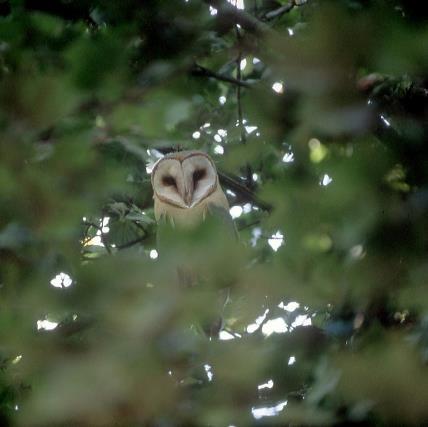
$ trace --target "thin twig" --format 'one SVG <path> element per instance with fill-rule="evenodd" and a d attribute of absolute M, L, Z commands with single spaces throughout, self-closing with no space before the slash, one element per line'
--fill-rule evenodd
<path fill-rule="evenodd" d="M 101 241 L 106 249 L 106 250 L 110 256 L 112 253 L 112 251 L 109 244 L 108 243 L 105 238 L 105 234 L 101 232 L 100 239 L 101 237 Z"/>
<path fill-rule="evenodd" d="M 239 228 L 238 231 L 240 232 L 247 229 L 257 225 L 260 224 L 261 220 L 259 219 L 256 220 L 245 225 Z"/>
<path fill-rule="evenodd" d="M 259 208 L 268 212 L 272 212 L 272 206 L 269 204 L 259 199 L 255 194 L 255 193 L 240 183 L 235 179 L 222 172 L 218 171 L 219 176 L 221 184 L 225 187 L 230 189 L 234 192 L 240 195 L 245 201 L 250 202 L 254 205 L 259 207 Z"/>
<path fill-rule="evenodd" d="M 83 221 L 83 225 L 90 226 L 91 226 L 97 229 L 100 233 L 99 235 L 102 243 L 104 246 L 108 254 L 112 254 L 112 252 L 111 248 L 105 238 L 105 235 L 102 230 L 102 226 L 100 226 L 94 223 L 86 221 Z"/>
<path fill-rule="evenodd" d="M 146 235 L 144 236 L 143 236 L 133 240 L 121 245 L 117 245 L 116 248 L 119 250 L 131 247 L 146 240 L 148 236 Z"/>
<path fill-rule="evenodd" d="M 291 0 L 290 3 L 289 3 L 269 12 L 268 12 L 264 15 L 264 19 L 267 20 L 271 20 L 276 18 L 291 11 L 296 5 L 295 1 Z"/>
<path fill-rule="evenodd" d="M 89 328 L 95 324 L 95 320 L 91 318 L 87 318 L 83 319 L 80 319 L 72 321 L 66 321 L 62 322 L 55 328 L 55 332 L 60 335 L 66 337 L 79 333 Z"/>
<path fill-rule="evenodd" d="M 415 93 L 414 94 L 420 95 L 424 97 L 428 97 L 428 89 L 423 87 L 412 86 L 411 91 Z"/>
<path fill-rule="evenodd" d="M 88 221 L 83 221 L 82 224 L 86 226 L 91 226 L 97 229 L 97 230 L 101 230 L 102 228 L 102 227 L 92 222 Z"/>
<path fill-rule="evenodd" d="M 236 92 L 237 96 L 238 116 L 238 123 L 240 128 L 241 134 L 241 143 L 244 144 L 246 143 L 246 131 L 244 125 L 242 104 L 241 95 L 241 86 L 237 86 L 237 90 Z M 238 25 L 236 25 L 236 35 L 238 46 L 237 69 L 237 78 L 241 83 L 242 79 L 241 65 L 242 59 L 242 36 Z M 252 173 L 250 165 L 247 162 L 246 169 L 246 179 L 248 184 L 252 187 Z"/>
<path fill-rule="evenodd" d="M 218 10 L 217 19 L 223 23 L 229 21 L 231 27 L 237 23 L 244 29 L 252 33 L 259 34 L 263 34 L 272 33 L 272 29 L 267 25 L 260 21 L 258 19 L 244 11 L 238 9 L 234 6 L 224 0 L 203 0 L 208 4 Z"/>
<path fill-rule="evenodd" d="M 252 87 L 250 83 L 246 82 L 215 72 L 197 64 L 195 64 L 190 71 L 193 76 L 200 77 L 204 77 L 213 78 L 217 80 L 237 85 L 239 87 L 243 87 L 248 88 Z"/>
<path fill-rule="evenodd" d="M 236 89 L 237 104 L 238 110 L 238 122 L 241 133 L 241 143 L 246 144 L 246 137 L 245 130 L 243 122 L 243 115 L 241 97 L 241 87 L 239 84 Z M 241 70 L 242 52 L 240 44 L 240 37 L 239 28 L 236 27 L 236 31 L 239 47 L 239 53 L 236 61 L 237 63 L 237 78 L 241 83 L 242 75 Z"/>

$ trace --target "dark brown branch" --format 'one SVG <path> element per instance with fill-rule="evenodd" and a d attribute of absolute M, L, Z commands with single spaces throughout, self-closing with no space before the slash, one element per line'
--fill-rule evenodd
<path fill-rule="evenodd" d="M 266 13 L 264 16 L 265 21 L 266 20 L 271 20 L 276 18 L 291 11 L 296 5 L 295 1 L 291 0 L 289 4 L 284 5 L 276 9 Z"/>
<path fill-rule="evenodd" d="M 229 22 L 231 27 L 238 23 L 243 29 L 249 32 L 260 35 L 261 34 L 266 34 L 273 31 L 268 26 L 253 16 L 242 10 L 237 9 L 237 8 L 224 0 L 205 0 L 205 4 L 206 3 L 218 10 L 217 17 L 220 21 L 225 22 Z"/>
<path fill-rule="evenodd" d="M 237 104 L 238 110 L 238 123 L 240 128 L 241 134 L 241 143 L 245 144 L 246 140 L 246 136 L 245 131 L 243 120 L 243 115 L 241 97 L 241 86 L 239 85 L 236 89 Z M 237 78 L 239 82 L 242 82 L 241 64 L 242 58 L 242 52 L 239 48 L 239 54 L 236 61 L 237 63 Z M 236 28 L 236 32 L 238 40 L 238 44 L 240 45 L 240 33 L 238 28 Z"/>
<path fill-rule="evenodd" d="M 105 238 L 105 234 L 102 231 L 102 226 L 99 226 L 94 223 L 86 221 L 83 221 L 83 225 L 87 226 L 91 226 L 97 229 L 100 233 L 100 237 L 101 241 L 105 248 L 108 254 L 112 254 L 112 251 L 110 246 L 106 240 Z"/>
<path fill-rule="evenodd" d="M 246 224 L 239 228 L 238 229 L 239 233 L 240 232 L 249 228 L 251 228 L 261 223 L 261 221 L 262 220 L 258 219 L 257 220 L 250 223 Z"/>
<path fill-rule="evenodd" d="M 60 323 L 55 330 L 56 333 L 64 337 L 68 337 L 81 332 L 93 326 L 95 322 L 94 319 L 88 318 L 79 319 L 72 321 L 68 320 Z"/>
<path fill-rule="evenodd" d="M 222 81 L 236 85 L 239 87 L 243 87 L 248 88 L 252 86 L 247 82 L 242 81 L 238 79 L 221 74 L 215 72 L 199 65 L 195 64 L 190 71 L 191 75 L 198 77 L 204 77 L 213 78 L 217 80 Z"/>
<path fill-rule="evenodd" d="M 423 87 L 412 86 L 411 90 L 414 94 L 419 95 L 424 97 L 428 97 L 428 89 Z"/>
<path fill-rule="evenodd" d="M 373 92 L 376 88 L 383 84 L 387 85 L 391 88 L 399 87 L 401 82 L 403 81 L 403 77 L 394 77 L 389 75 L 378 73 L 372 73 L 362 77 L 357 81 L 356 86 L 359 91 L 363 93 L 369 94 Z M 415 95 L 417 96 L 428 97 L 428 89 L 424 87 L 417 86 L 412 82 L 411 84 L 404 92 L 413 96 Z M 400 97 L 399 95 L 395 95 L 396 99 Z M 392 88 L 391 92 L 393 92 Z"/>
<path fill-rule="evenodd" d="M 86 226 L 91 226 L 97 229 L 97 230 L 101 230 L 102 228 L 102 227 L 92 222 L 88 221 L 83 221 L 82 224 Z"/>
<path fill-rule="evenodd" d="M 130 241 L 121 245 L 117 245 L 116 248 L 119 250 L 128 248 L 133 246 L 139 243 L 141 243 L 145 240 L 146 240 L 148 236 L 146 235 Z"/>
<path fill-rule="evenodd" d="M 237 86 L 236 90 L 238 113 L 238 122 L 241 134 L 241 143 L 244 144 L 246 143 L 246 133 L 244 125 L 242 104 L 241 91 L 241 86 Z M 241 31 L 238 26 L 235 27 L 236 33 L 237 43 L 239 48 L 239 52 L 238 56 L 236 60 L 237 74 L 237 78 L 241 83 L 242 79 L 241 65 L 242 57 L 242 38 Z M 246 178 L 248 186 L 252 186 L 252 172 L 250 167 L 247 162 L 246 168 Z"/>
<path fill-rule="evenodd" d="M 230 189 L 237 194 L 238 194 L 246 201 L 250 202 L 261 209 L 271 213 L 273 207 L 269 204 L 259 199 L 254 193 L 254 192 L 249 189 L 240 183 L 235 179 L 222 172 L 218 172 L 221 184 Z"/>
<path fill-rule="evenodd" d="M 105 234 L 101 232 L 100 238 L 102 243 L 106 249 L 107 253 L 110 255 L 112 254 L 112 250 L 105 237 Z"/>

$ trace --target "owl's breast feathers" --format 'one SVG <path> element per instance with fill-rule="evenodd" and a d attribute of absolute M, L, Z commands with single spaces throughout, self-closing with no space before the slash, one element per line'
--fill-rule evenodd
<path fill-rule="evenodd" d="M 192 227 L 196 226 L 204 220 L 207 214 L 211 212 L 213 207 L 216 209 L 221 209 L 228 213 L 229 211 L 229 205 L 227 199 L 220 186 L 218 186 L 210 195 L 195 206 L 190 208 L 181 208 L 164 202 L 157 197 L 155 192 L 154 199 L 154 211 L 156 220 L 158 221 L 163 218 L 165 218 L 176 226 L 186 228 Z"/>

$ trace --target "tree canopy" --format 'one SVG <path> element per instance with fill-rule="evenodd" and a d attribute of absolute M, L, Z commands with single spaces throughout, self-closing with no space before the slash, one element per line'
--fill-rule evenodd
<path fill-rule="evenodd" d="M 201 426 L 428 425 L 428 162 L 428 13 L 422 1 L 388 0 L 109 0 L 2 0 L 0 6 L 0 422 L 2 426 Z M 156 234 L 150 173 L 155 162 L 168 152 L 187 149 L 204 151 L 214 159 L 240 237 L 232 244 L 228 235 L 209 220 L 192 231 L 166 230 L 160 247 Z M 199 283 L 187 289 L 178 286 L 176 266 L 182 264 L 197 272 Z M 220 313 L 224 322 L 218 336 L 210 336 L 205 327 Z"/>

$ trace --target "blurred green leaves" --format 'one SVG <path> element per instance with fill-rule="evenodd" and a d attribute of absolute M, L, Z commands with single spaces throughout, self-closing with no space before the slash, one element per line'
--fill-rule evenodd
<path fill-rule="evenodd" d="M 0 101 L 3 106 L 3 120 L 14 118 L 20 120 L 24 126 L 37 129 L 42 130 L 52 125 L 62 119 L 74 109 L 79 98 L 78 98 L 69 85 L 60 75 L 40 73 L 34 70 L 31 64 L 27 67 L 23 67 L 19 72 L 7 76 L 2 80 L 0 90 L 1 96 Z"/>
<path fill-rule="evenodd" d="M 426 425 L 427 287 L 428 176 L 424 160 L 427 155 L 427 17 L 411 2 L 395 1 L 294 2 L 247 1 L 243 10 L 216 1 L 120 2 L 42 2 L 27 0 L 0 9 L 0 173 L 0 424 L 6 426 L 221 425 Z M 150 172 L 155 162 L 167 152 L 185 149 L 205 150 L 215 161 L 241 238 L 211 212 L 201 226 L 185 231 L 154 221 Z"/>
<path fill-rule="evenodd" d="M 71 45 L 66 53 L 66 59 L 70 68 L 71 78 L 73 82 L 78 88 L 94 90 L 100 87 L 106 88 L 105 80 L 110 76 L 114 75 L 114 79 L 110 79 L 107 86 L 115 88 L 120 82 L 120 74 L 126 64 L 126 50 L 121 42 L 121 36 L 106 30 L 92 36 L 84 34 Z"/>
<path fill-rule="evenodd" d="M 352 354 L 339 355 L 337 363 L 340 369 L 341 375 L 337 391 L 338 395 L 346 401 L 361 404 L 364 399 L 368 410 L 377 411 L 386 423 L 390 423 L 399 418 L 404 423 L 417 424 L 426 419 L 426 407 L 424 403 L 428 392 L 426 373 L 420 357 L 410 346 L 405 344 L 399 337 L 393 335 L 382 340 L 361 351 L 358 357 Z M 359 412 L 356 404 L 353 409 L 356 416 Z"/>
<path fill-rule="evenodd" d="M 170 92 L 163 90 L 156 90 L 144 96 L 142 105 L 125 104 L 116 109 L 111 120 L 113 128 L 118 132 L 124 132 L 136 133 L 147 138 L 160 138 L 164 137 L 166 133 L 174 131 L 178 123 L 185 120 L 189 117 L 191 105 L 189 101 L 182 97 L 175 97 Z"/>

